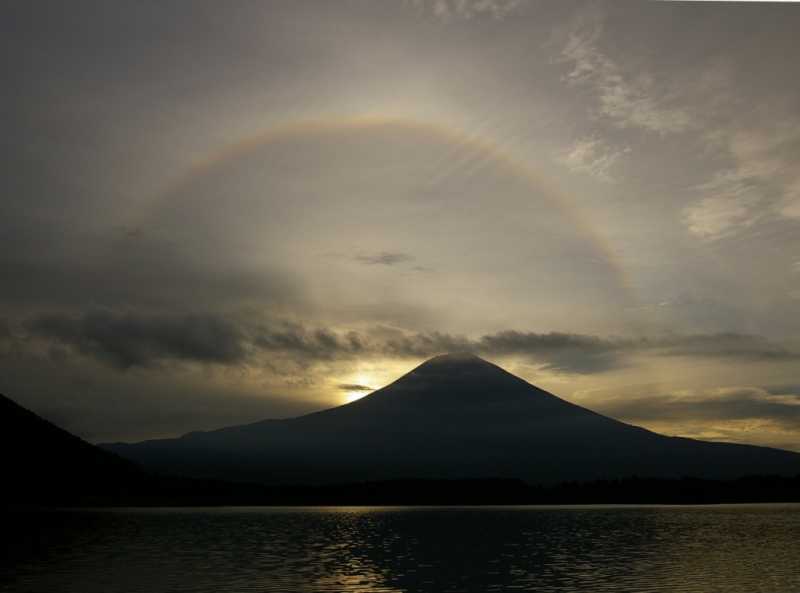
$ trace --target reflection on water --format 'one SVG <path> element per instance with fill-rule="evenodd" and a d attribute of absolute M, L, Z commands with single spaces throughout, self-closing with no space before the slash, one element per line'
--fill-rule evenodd
<path fill-rule="evenodd" d="M 0 555 L 0 590 L 11 592 L 285 592 L 387 592 L 564 591 L 777 592 L 800 591 L 800 505 L 763 505 L 755 506 L 682 507 L 332 508 L 116 509 L 2 512 L 2 551 Z"/>

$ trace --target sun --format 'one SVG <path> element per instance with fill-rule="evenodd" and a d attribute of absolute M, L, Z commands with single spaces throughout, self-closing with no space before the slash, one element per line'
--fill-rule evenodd
<path fill-rule="evenodd" d="M 339 386 L 345 392 L 345 403 L 350 403 L 362 398 L 378 388 L 373 386 L 373 382 L 370 377 L 363 375 L 357 375 L 350 381 Z"/>

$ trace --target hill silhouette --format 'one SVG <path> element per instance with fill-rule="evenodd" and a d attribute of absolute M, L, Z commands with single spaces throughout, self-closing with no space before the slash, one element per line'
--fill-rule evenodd
<path fill-rule="evenodd" d="M 271 499 L 265 488 L 250 484 L 229 484 L 219 480 L 197 480 L 149 473 L 136 464 L 101 449 L 58 427 L 8 398 L 0 394 L 0 466 L 3 470 L 0 485 L 0 503 L 5 509 L 21 506 L 209 505 L 263 504 Z"/>
<path fill-rule="evenodd" d="M 0 500 L 7 503 L 42 504 L 71 504 L 104 503 L 131 499 L 131 494 L 138 491 L 148 476 L 143 469 L 133 463 L 94 446 L 43 419 L 4 396 L 0 395 L 0 460 L 2 464 L 3 478 L 0 488 Z"/>
<path fill-rule="evenodd" d="M 612 419 L 570 403 L 532 385 L 493 364 L 466 352 L 434 357 L 391 384 L 349 404 L 292 419 L 264 421 L 206 432 L 193 432 L 179 438 L 147 441 L 135 444 L 120 443 L 99 445 L 152 470 L 176 475 L 275 484 L 327 484 L 416 478 L 420 479 L 519 478 L 529 483 L 551 485 L 563 482 L 623 478 L 634 474 L 666 479 L 692 476 L 709 479 L 728 480 L 749 474 L 796 475 L 800 470 L 800 453 L 755 446 L 706 442 L 662 435 Z"/>

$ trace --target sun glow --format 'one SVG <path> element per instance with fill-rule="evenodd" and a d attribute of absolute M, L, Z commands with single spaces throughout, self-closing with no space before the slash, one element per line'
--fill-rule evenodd
<path fill-rule="evenodd" d="M 370 392 L 365 391 L 363 392 L 352 392 L 348 394 L 346 398 L 347 402 L 345 403 L 351 403 L 360 399 L 368 394 Z"/>
<path fill-rule="evenodd" d="M 350 403 L 362 398 L 377 389 L 370 378 L 364 375 L 359 375 L 352 378 L 351 382 L 343 383 L 338 387 L 345 393 L 345 403 Z"/>

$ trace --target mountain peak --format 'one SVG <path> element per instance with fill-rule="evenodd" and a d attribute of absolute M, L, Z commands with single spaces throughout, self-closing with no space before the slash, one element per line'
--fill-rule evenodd
<path fill-rule="evenodd" d="M 434 372 L 448 371 L 461 373 L 473 369 L 495 367 L 499 370 L 503 370 L 502 369 L 468 351 L 460 351 L 436 356 L 426 361 L 414 369 L 412 373 L 435 371 Z"/>
<path fill-rule="evenodd" d="M 456 352 L 448 353 L 436 356 L 428 360 L 425 364 L 429 363 L 448 362 L 461 362 L 478 361 L 487 362 L 469 351 L 460 351 Z"/>
<path fill-rule="evenodd" d="M 416 409 L 430 409 L 448 405 L 463 410 L 465 406 L 485 405 L 511 399 L 527 398 L 534 394 L 556 399 L 550 395 L 499 367 L 469 352 L 463 351 L 436 356 L 423 363 L 391 384 L 349 405 L 349 407 L 362 408 L 387 405 L 408 407 Z"/>
<path fill-rule="evenodd" d="M 507 374 L 505 370 L 495 364 L 484 359 L 469 351 L 460 351 L 434 356 L 421 364 L 414 370 L 425 369 L 430 369 L 449 368 L 459 372 L 465 372 L 471 369 L 477 369 L 482 368 L 485 370 L 492 368 Z"/>

